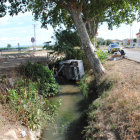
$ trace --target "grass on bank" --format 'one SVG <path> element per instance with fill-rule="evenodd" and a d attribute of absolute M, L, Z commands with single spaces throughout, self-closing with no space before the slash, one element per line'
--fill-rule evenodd
<path fill-rule="evenodd" d="M 91 84 L 94 81 L 88 82 L 89 78 L 88 77 L 86 81 L 85 82 L 83 78 L 83 84 L 86 88 L 88 92 L 93 91 L 92 94 L 98 94 L 99 96 L 100 97 L 91 104 L 87 113 L 88 117 L 88 125 L 85 129 L 85 136 L 87 140 L 91 140 L 100 138 L 105 139 L 112 138 L 119 139 L 123 139 L 136 140 L 140 139 L 140 93 L 140 87 L 139 89 L 140 81 L 140 77 L 139 70 L 135 71 L 134 73 L 130 70 L 129 69 L 134 66 L 139 65 L 135 68 L 140 69 L 140 68 L 139 64 L 132 64 L 134 63 L 127 61 L 129 60 L 122 60 L 118 61 L 106 62 L 105 67 L 108 71 L 106 75 L 105 75 L 99 80 L 100 82 L 95 85 Z M 108 136 L 110 135 L 111 137 Z"/>
<path fill-rule="evenodd" d="M 53 96 L 57 94 L 58 90 L 58 85 L 55 81 L 52 72 L 46 67 L 42 65 L 44 64 L 36 64 L 38 63 L 33 64 L 29 62 L 24 65 L 23 65 L 19 68 L 19 72 L 21 77 L 17 77 L 15 80 L 13 76 L 14 82 L 14 86 L 12 87 L 9 81 L 8 77 L 2 76 L 0 82 L 0 100 L 3 105 L 9 112 L 13 112 L 13 113 L 17 119 L 18 120 L 22 122 L 22 124 L 28 127 L 33 130 L 40 128 L 48 127 L 50 123 L 54 121 L 54 117 L 57 113 L 57 109 L 60 104 L 61 106 L 61 101 L 59 101 L 54 104 L 50 104 L 47 98 L 45 97 Z"/>

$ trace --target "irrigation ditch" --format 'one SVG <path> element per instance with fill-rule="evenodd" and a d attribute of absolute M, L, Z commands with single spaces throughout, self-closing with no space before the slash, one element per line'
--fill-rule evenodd
<path fill-rule="evenodd" d="M 56 77 L 56 81 L 60 86 L 58 95 L 54 96 L 49 99 L 50 103 L 52 104 L 58 100 L 59 99 L 61 99 L 62 103 L 62 107 L 61 105 L 58 110 L 58 114 L 55 118 L 55 122 L 51 124 L 50 128 L 46 130 L 44 129 L 42 132 L 42 140 L 46 139 L 47 140 L 56 140 L 56 138 L 59 140 L 71 140 L 71 139 L 75 140 L 79 140 L 84 139 L 83 137 L 84 135 L 82 131 L 83 131 L 85 126 L 87 126 L 86 118 L 87 120 L 87 118 L 85 110 L 88 109 L 89 104 L 95 99 L 98 98 L 94 96 L 88 98 L 84 98 L 83 95 L 75 81 L 70 80 L 69 82 L 65 77 L 61 76 Z M 29 60 L 34 60 L 34 63 L 38 62 L 40 63 L 45 62 L 45 64 L 47 63 L 46 58 L 47 57 L 43 57 L 35 56 L 37 57 L 19 58 L 20 59 L 15 58 L 1 59 L 1 75 L 6 75 L 11 77 L 13 73 L 13 69 L 12 71 L 13 65 L 16 69 L 17 68 L 19 67 L 21 63 L 23 64 L 27 62 Z M 54 69 L 54 64 L 52 63 L 49 65 L 51 70 L 55 73 L 56 69 Z"/>
<path fill-rule="evenodd" d="M 56 80 L 59 84 L 60 86 L 58 95 L 49 99 L 52 104 L 56 102 L 60 98 L 62 102 L 62 106 L 59 107 L 58 114 L 55 119 L 55 121 L 48 130 L 46 130 L 44 129 L 41 137 L 43 138 L 40 140 L 80 140 L 84 139 L 84 132 L 83 134 L 84 127 L 88 125 L 86 119 L 87 121 L 86 111 L 93 100 L 94 100 L 98 97 L 95 95 L 91 95 L 87 98 L 83 97 L 83 94 L 78 87 L 78 85 L 74 82 L 76 81 L 69 80 L 71 81 L 68 80 L 64 77 L 57 77 Z"/>

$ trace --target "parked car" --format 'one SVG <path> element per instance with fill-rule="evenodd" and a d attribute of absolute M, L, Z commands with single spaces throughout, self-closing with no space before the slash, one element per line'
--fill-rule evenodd
<path fill-rule="evenodd" d="M 111 43 L 108 47 L 108 53 L 110 53 L 111 51 L 111 53 L 119 51 L 123 50 L 122 49 L 117 43 Z"/>

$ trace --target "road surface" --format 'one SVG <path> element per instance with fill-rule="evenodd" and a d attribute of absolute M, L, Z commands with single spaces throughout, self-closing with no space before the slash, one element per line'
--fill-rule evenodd
<path fill-rule="evenodd" d="M 125 57 L 126 55 L 126 59 L 127 58 L 134 61 L 139 62 L 140 62 L 140 51 L 131 50 L 125 49 L 124 50 L 126 54 Z"/>

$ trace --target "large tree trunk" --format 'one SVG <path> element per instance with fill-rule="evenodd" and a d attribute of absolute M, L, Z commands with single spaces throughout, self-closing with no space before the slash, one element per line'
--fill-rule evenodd
<path fill-rule="evenodd" d="M 105 72 L 105 68 L 102 66 L 101 62 L 98 58 L 96 53 L 96 49 L 91 42 L 88 34 L 84 23 L 81 16 L 81 11 L 77 12 L 79 11 L 76 10 L 71 6 L 69 10 L 70 13 L 74 23 L 77 29 L 81 39 L 82 44 L 82 48 L 85 52 L 88 58 L 92 68 L 94 72 L 94 74 L 96 77 L 96 78 L 101 75 Z"/>

